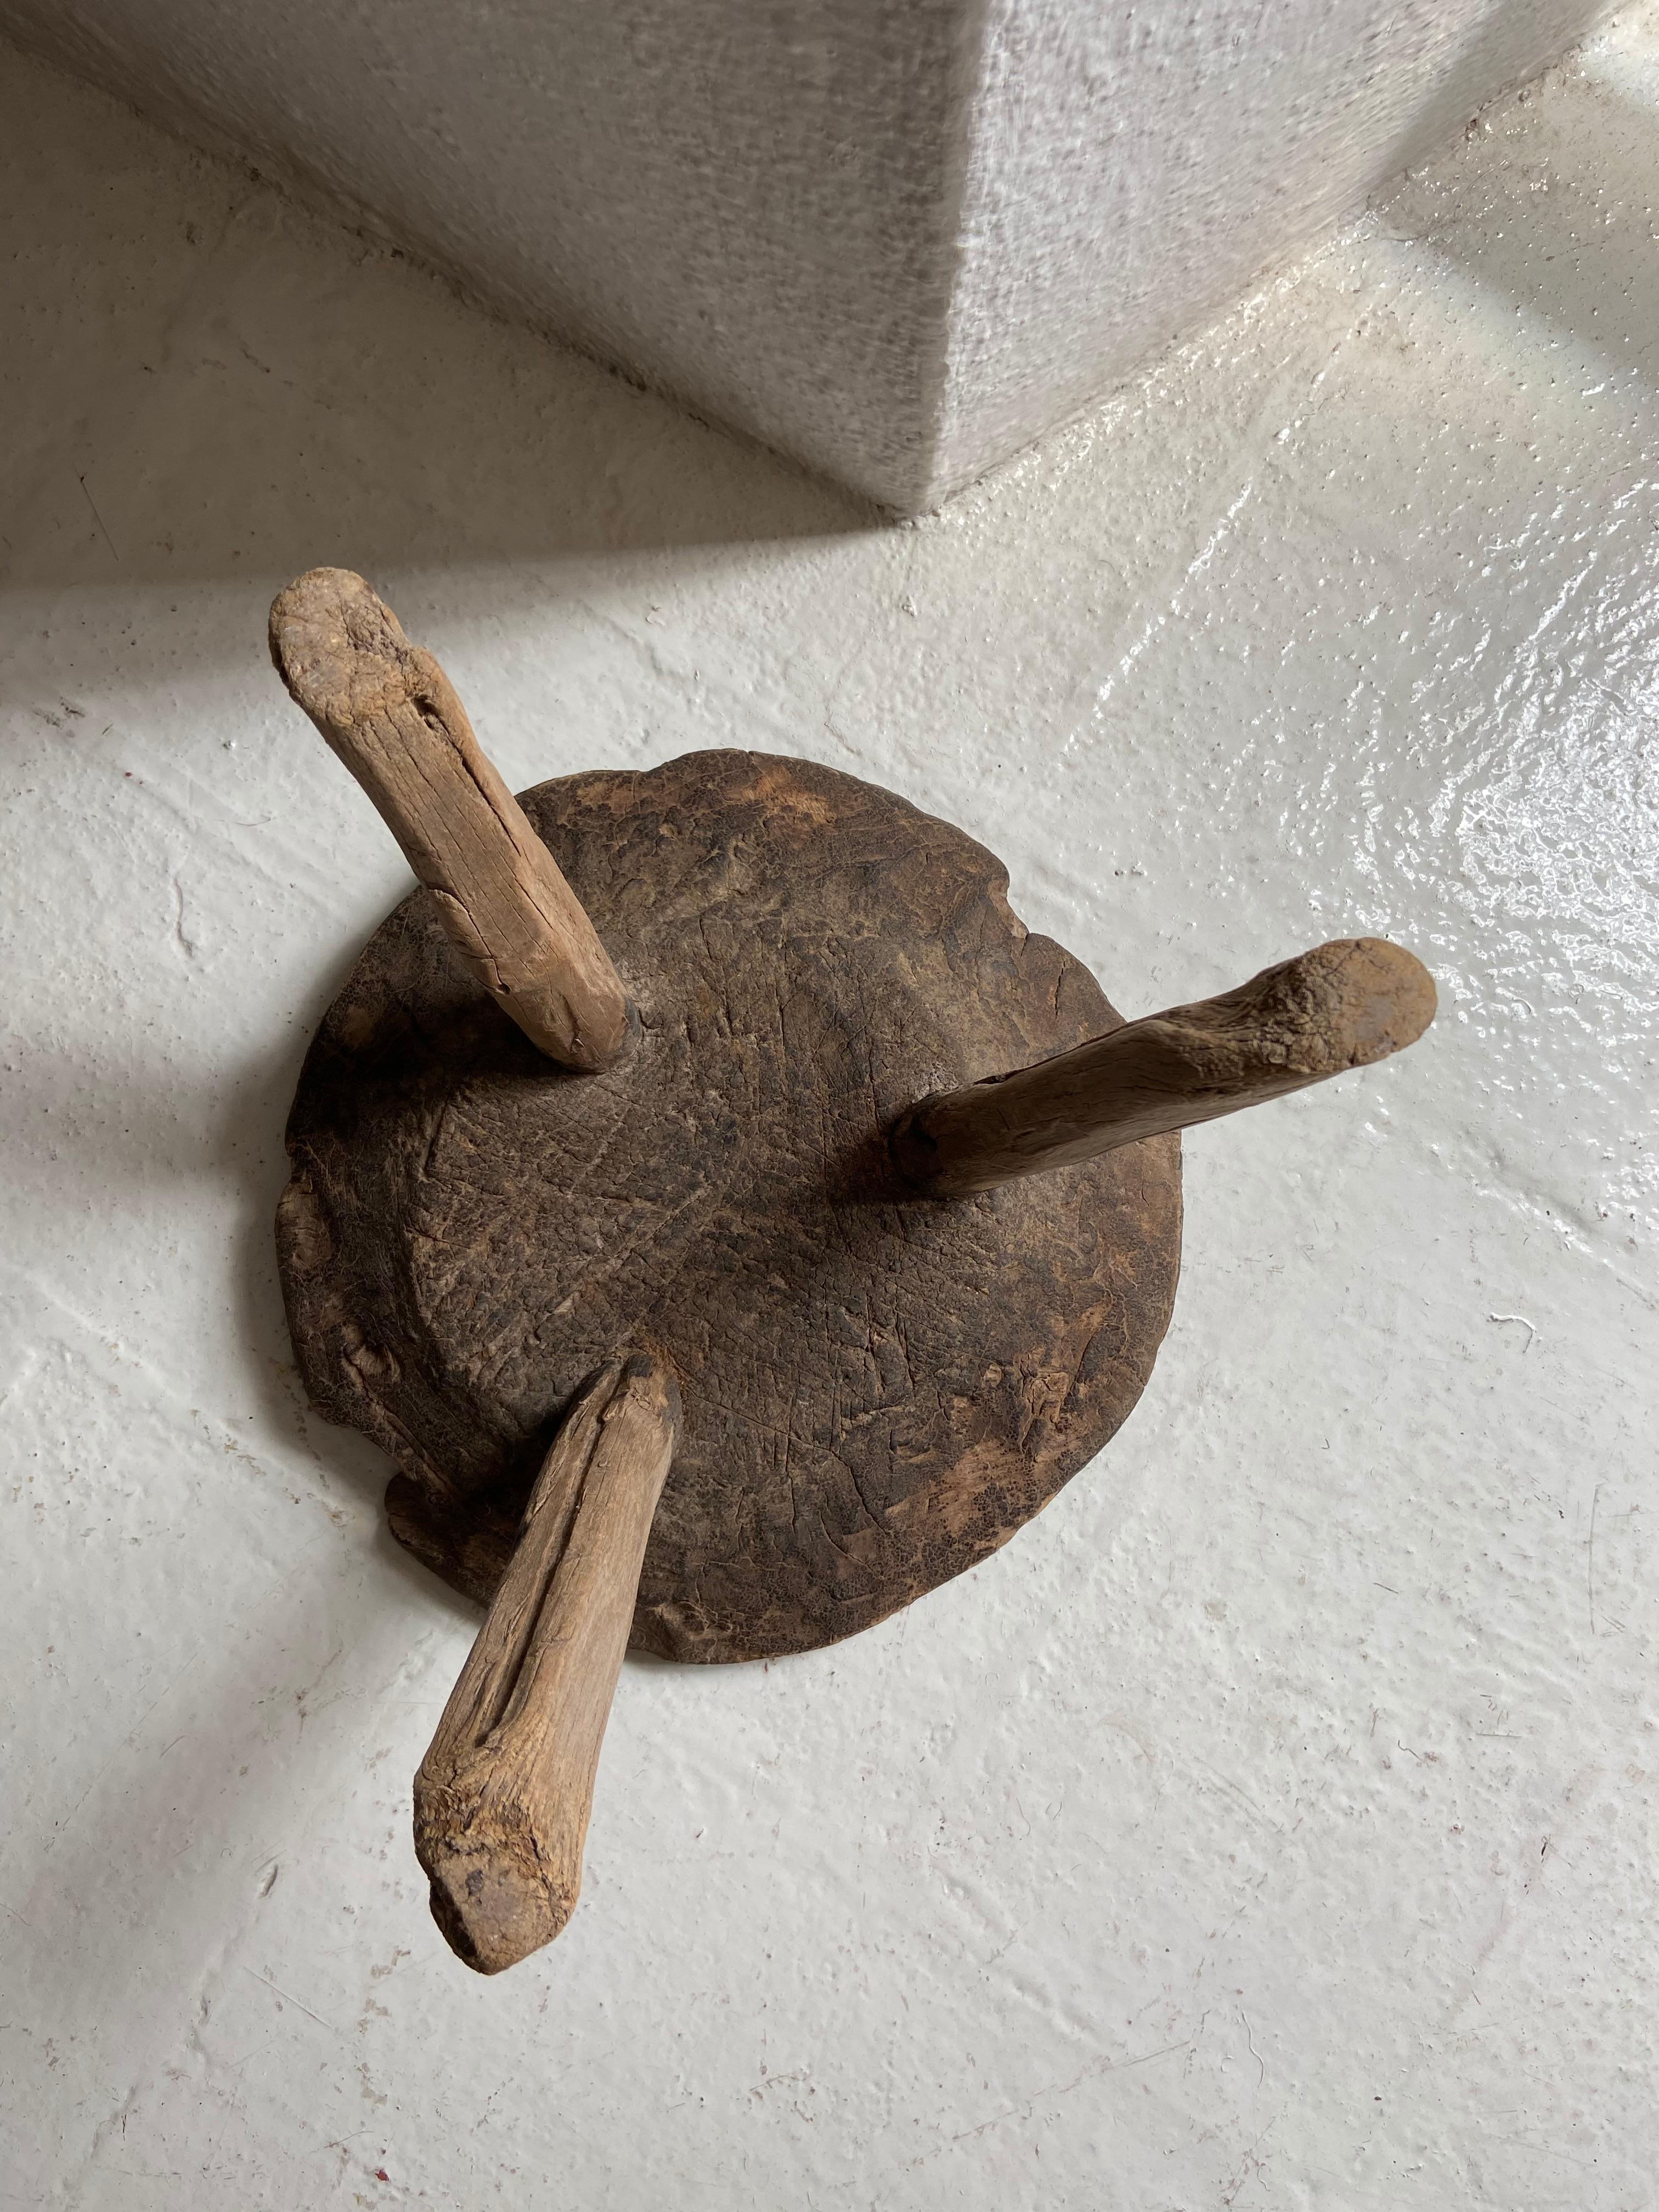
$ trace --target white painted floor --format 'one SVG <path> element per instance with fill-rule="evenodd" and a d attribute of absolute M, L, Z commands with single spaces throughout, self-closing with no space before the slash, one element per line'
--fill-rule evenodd
<path fill-rule="evenodd" d="M 1657 2203 L 1655 1491 L 1656 1004 L 1659 992 L 1659 8 L 1650 5 L 1121 399 L 920 526 L 878 530 L 830 493 L 458 301 L 441 286 L 29 64 L 0 63 L 4 769 L 3 1676 L 0 2205 L 123 2212 L 385 2206 L 754 2212 L 1067 2206 L 1081 2212 L 1637 2212 Z M 1191 1138 L 1186 1275 L 1174 1330 L 1142 1407 L 1109 1455 L 983 1570 L 840 1650 L 766 1669 L 626 1668 L 602 1767 L 583 1905 L 555 1948 L 493 1984 L 458 1966 L 431 1926 L 408 1837 L 410 1782 L 474 1624 L 383 1534 L 377 1455 L 306 1414 L 289 1362 L 270 1244 L 284 1114 L 306 1038 L 356 947 L 405 880 L 387 835 L 277 687 L 263 647 L 272 591 L 316 562 L 361 567 L 446 662 L 515 781 L 726 743 L 802 753 L 890 783 L 1004 852 L 1018 911 L 1085 956 L 1130 1012 L 1209 992 L 1328 935 L 1397 934 L 1437 971 L 1441 1023 L 1403 1060 Z"/>

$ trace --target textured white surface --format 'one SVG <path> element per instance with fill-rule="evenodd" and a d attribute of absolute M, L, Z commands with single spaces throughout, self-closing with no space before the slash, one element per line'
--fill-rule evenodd
<path fill-rule="evenodd" d="M 961 264 L 952 292 L 929 494 L 949 494 L 1109 388 L 1136 365 L 1228 304 L 1249 278 L 1355 210 L 1373 191 L 1449 139 L 1493 96 L 1530 76 L 1609 12 L 1603 0 L 1191 0 L 1188 6 L 1129 5 L 1124 0 L 990 0 L 960 216 Z"/>
<path fill-rule="evenodd" d="M 212 133 L 362 208 L 482 292 L 574 337 L 590 349 L 861 489 L 899 505 L 926 503 L 980 0 L 494 0 L 488 7 L 435 0 L 343 6 L 338 0 L 0 0 L 0 24 L 190 131 Z"/>
<path fill-rule="evenodd" d="M 461 7 L 451 0 L 0 0 L 0 25 L 195 134 L 209 133 L 349 203 L 483 292 L 896 509 L 925 510 L 1103 392 L 1151 352 L 1203 322 L 1259 270 L 1313 236 L 1588 28 L 1609 0 L 1194 0 L 1182 8 L 1098 0 L 498 0 Z"/>
<path fill-rule="evenodd" d="M 921 526 L 875 532 L 812 486 L 310 222 L 35 64 L 3 62 L 4 754 L 3 1669 L 0 2204 L 89 2212 L 415 2205 L 924 2212 L 1042 2203 L 1086 2212 L 1650 2212 L 1655 2068 L 1654 1043 L 1659 986 L 1659 301 L 1651 207 L 1659 134 L 1659 12 L 1651 8 L 1126 397 Z M 313 561 L 360 565 L 444 659 L 514 780 L 728 742 L 799 751 L 890 783 L 1005 852 L 1018 910 L 1079 951 L 1130 1012 L 1209 991 L 1323 935 L 1386 930 L 1419 947 L 1441 979 L 1442 1022 L 1399 1062 L 1193 1136 L 1186 1274 L 1174 1329 L 1143 1405 L 1109 1454 L 987 1567 L 840 1650 L 763 1670 L 624 1669 L 575 1920 L 554 1949 L 493 1984 L 455 1966 L 431 1927 L 408 1838 L 409 1787 L 471 1624 L 380 1532 L 377 1455 L 307 1416 L 294 1388 L 270 1248 L 284 1113 L 304 1041 L 354 950 L 404 881 L 386 835 L 275 684 L 262 645 L 270 592 Z"/>

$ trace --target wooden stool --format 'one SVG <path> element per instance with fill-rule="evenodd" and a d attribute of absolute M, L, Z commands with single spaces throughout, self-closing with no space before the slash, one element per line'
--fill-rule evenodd
<path fill-rule="evenodd" d="M 726 750 L 691 755 L 647 773 L 593 772 L 512 797 L 482 751 L 445 676 L 358 577 L 318 569 L 284 591 L 271 611 L 272 653 L 286 684 L 392 826 L 422 885 L 373 937 L 308 1052 L 287 1133 L 294 1170 L 278 1213 L 279 1259 L 295 1354 L 315 1404 L 380 1442 L 399 1466 L 386 1501 L 394 1534 L 489 1614 L 416 1781 L 416 1840 L 441 1928 L 466 1963 L 495 1972 L 556 1936 L 575 1904 L 599 1748 L 626 1644 L 693 1662 L 803 1652 L 865 1628 L 992 1553 L 1100 1449 L 1135 1404 L 1168 1322 L 1180 1260 L 1180 1128 L 1380 1059 L 1419 1036 L 1434 1015 L 1433 983 L 1411 954 L 1372 939 L 1325 945 L 1218 998 L 1123 1025 L 1084 967 L 1012 915 L 1002 866 L 964 835 L 878 788 L 805 762 Z"/>

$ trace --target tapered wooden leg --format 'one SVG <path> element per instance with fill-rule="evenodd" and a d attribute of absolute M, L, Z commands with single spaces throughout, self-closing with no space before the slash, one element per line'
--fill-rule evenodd
<path fill-rule="evenodd" d="M 271 656 L 287 687 L 380 811 L 420 880 L 432 891 L 448 935 L 478 980 L 539 1048 L 561 1063 L 586 1073 L 605 1069 L 618 1058 L 629 1036 L 631 1014 L 622 983 L 586 912 L 476 738 L 461 703 L 434 656 L 411 645 L 394 617 L 359 575 L 342 569 L 310 570 L 280 593 L 270 611 Z"/>
<path fill-rule="evenodd" d="M 1413 954 L 1382 939 L 1334 941 L 1267 970 L 1231 993 L 1139 1019 L 1053 1058 L 920 1101 L 900 1117 L 890 1135 L 891 1153 L 902 1175 L 916 1190 L 936 1196 L 966 1195 L 1235 1111 L 1378 1060 L 1418 1039 L 1433 1018 L 1437 1000 L 1432 978 Z"/>
<path fill-rule="evenodd" d="M 433 1915 L 457 1955 L 480 1972 L 496 1973 L 553 1939 L 564 1926 L 577 1900 L 598 1758 L 631 1624 L 645 1544 L 678 1434 L 679 1398 L 672 1376 L 656 1359 L 637 1354 L 603 1368 L 574 1401 L 550 1448 L 527 1509 L 518 1546 L 415 1780 L 415 1842 L 430 1881 Z"/>

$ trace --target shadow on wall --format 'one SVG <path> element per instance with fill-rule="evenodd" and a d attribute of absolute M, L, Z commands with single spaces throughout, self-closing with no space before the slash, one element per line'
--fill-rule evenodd
<path fill-rule="evenodd" d="M 1525 34 L 1526 8 L 1516 9 L 1514 0 L 1490 0 L 1485 15 L 1443 58 L 1442 67 L 1372 171 L 1385 185 L 1443 149 L 1474 118 L 1467 105 L 1448 86 L 1511 87 L 1539 64 Z M 1580 0 L 1579 7 L 1555 28 L 1556 37 L 1546 52 L 1563 55 L 1590 34 L 1612 12 L 1617 0 Z"/>
<path fill-rule="evenodd" d="M 322 560 L 382 568 L 833 535 L 877 526 L 875 512 L 759 448 L 714 430 L 531 331 L 501 323 L 396 252 L 301 210 L 252 174 L 193 154 L 105 97 L 0 44 L 0 190 L 10 301 L 0 374 L 9 437 L 0 574 L 15 585 L 119 585 L 289 574 Z"/>
<path fill-rule="evenodd" d="M 1498 293 L 1597 357 L 1609 369 L 1659 382 L 1659 289 L 1650 205 L 1659 167 L 1659 82 L 1654 82 L 1652 105 L 1604 75 L 1592 57 L 1586 66 L 1526 94 L 1525 143 L 1504 130 L 1503 118 L 1473 142 L 1464 160 L 1407 179 L 1380 208 L 1384 225 L 1456 263 L 1480 288 Z"/>

